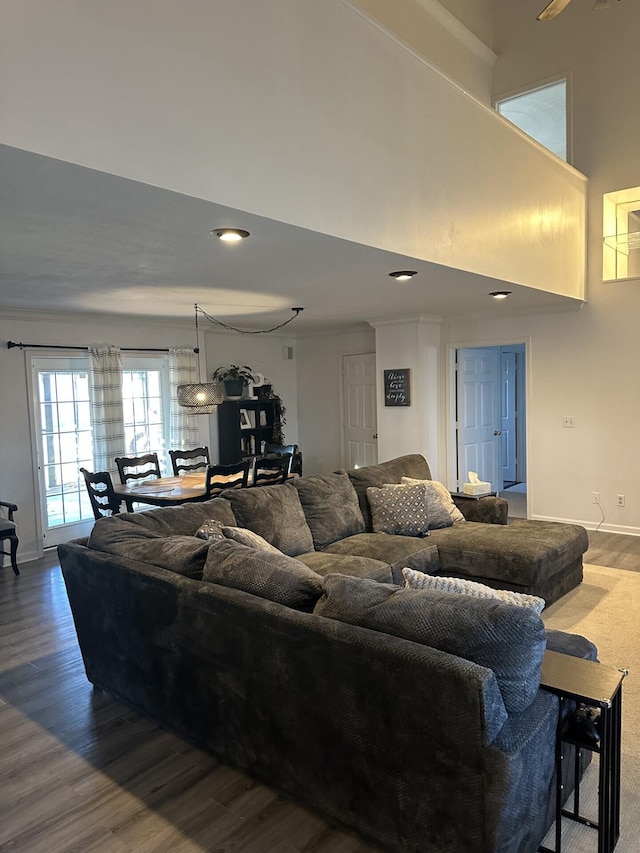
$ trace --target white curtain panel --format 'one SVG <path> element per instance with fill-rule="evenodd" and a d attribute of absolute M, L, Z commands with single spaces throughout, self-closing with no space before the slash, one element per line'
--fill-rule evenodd
<path fill-rule="evenodd" d="M 197 356 L 193 349 L 169 349 L 170 412 L 170 447 L 175 450 L 181 450 L 194 448 L 200 445 L 200 439 L 198 423 L 198 416 L 177 404 L 177 389 L 179 385 L 198 382 L 198 367 Z"/>
<path fill-rule="evenodd" d="M 125 442 L 122 391 L 123 386 L 121 353 L 119 348 L 108 344 L 94 344 L 89 347 L 91 362 L 90 380 L 93 433 L 94 466 L 96 471 L 116 472 L 115 458 L 125 455 Z"/>

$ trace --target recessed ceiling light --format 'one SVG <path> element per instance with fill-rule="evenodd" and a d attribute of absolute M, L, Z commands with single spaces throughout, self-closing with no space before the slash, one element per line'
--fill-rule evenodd
<path fill-rule="evenodd" d="M 491 296 L 495 299 L 506 299 L 513 292 L 509 291 L 495 291 L 488 294 Z"/>
<path fill-rule="evenodd" d="M 390 272 L 388 275 L 398 281 L 403 281 L 408 280 L 417 274 L 417 271 L 413 270 L 401 270 L 399 271 Z"/>
<path fill-rule="evenodd" d="M 250 236 L 250 232 L 241 229 L 233 228 L 218 228 L 220 229 L 215 229 L 210 232 L 212 235 L 216 236 L 220 239 L 229 242 L 236 242 Z"/>

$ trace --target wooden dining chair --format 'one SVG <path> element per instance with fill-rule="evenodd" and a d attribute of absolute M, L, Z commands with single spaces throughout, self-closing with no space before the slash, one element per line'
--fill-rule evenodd
<path fill-rule="evenodd" d="M 182 473 L 206 469 L 210 462 L 209 450 L 207 446 L 203 446 L 190 450 L 169 450 L 169 457 L 170 455 L 174 475 L 178 476 Z"/>
<path fill-rule="evenodd" d="M 247 459 L 234 464 L 226 465 L 208 465 L 206 473 L 205 490 L 204 500 L 208 500 L 227 489 L 234 488 L 246 488 L 248 484 L 249 473 L 251 466 L 251 460 Z"/>
<path fill-rule="evenodd" d="M 302 476 L 302 454 L 297 444 L 281 445 L 266 443 L 263 456 L 291 454 L 291 458 L 289 467 L 288 476 L 295 474 Z"/>
<path fill-rule="evenodd" d="M 262 457 L 256 457 L 254 461 L 251 486 L 258 486 L 280 484 L 286 481 L 290 469 L 292 454 L 286 453 L 278 455 Z"/>
<path fill-rule="evenodd" d="M 19 543 L 19 539 L 17 535 L 17 526 L 14 520 L 14 513 L 18 511 L 18 506 L 13 503 L 0 500 L 0 507 L 7 510 L 8 519 L 0 518 L 0 541 L 8 540 L 10 549 L 9 552 L 1 550 L 0 553 L 10 557 L 12 567 L 13 571 L 16 576 L 20 574 L 17 563 L 17 551 Z"/>
<path fill-rule="evenodd" d="M 114 493 L 112 478 L 108 471 L 92 473 L 81 466 L 80 471 L 83 475 L 95 520 L 120 513 L 123 499 Z"/>
<path fill-rule="evenodd" d="M 161 477 L 160 467 L 157 453 L 154 452 L 135 457 L 117 457 L 115 461 L 119 474 L 121 483 L 124 484 L 131 480 L 139 480 L 150 477 L 159 478 Z M 126 498 L 125 503 L 129 512 L 134 512 L 134 500 Z"/>
<path fill-rule="evenodd" d="M 152 476 L 159 479 L 161 475 L 159 464 L 158 455 L 154 452 L 139 456 L 125 457 L 119 457 L 114 460 L 119 473 L 121 483 L 125 483 L 131 480 L 136 480 L 146 478 Z"/>

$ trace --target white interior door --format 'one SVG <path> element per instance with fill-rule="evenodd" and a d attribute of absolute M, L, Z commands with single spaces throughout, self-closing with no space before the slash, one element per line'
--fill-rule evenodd
<path fill-rule="evenodd" d="M 502 419 L 502 476 L 504 482 L 515 482 L 517 478 L 517 450 L 516 427 L 516 405 L 517 373 L 516 352 L 505 351 L 501 353 L 501 397 Z"/>
<path fill-rule="evenodd" d="M 343 467 L 347 468 L 360 467 L 377 463 L 377 418 L 376 395 L 376 361 L 374 353 L 343 356 L 342 378 L 343 376 Z"/>
<path fill-rule="evenodd" d="M 500 347 L 462 349 L 458 351 L 457 398 L 458 428 L 458 476 L 460 483 L 465 482 L 469 471 L 477 472 L 480 480 L 490 482 L 492 490 L 502 489 L 501 426 L 501 405 L 500 388 L 501 370 Z"/>

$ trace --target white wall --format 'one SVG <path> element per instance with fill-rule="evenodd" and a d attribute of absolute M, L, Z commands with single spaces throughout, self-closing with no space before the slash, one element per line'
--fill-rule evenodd
<path fill-rule="evenodd" d="M 372 324 L 376 330 L 376 357 L 378 416 L 378 444 L 379 462 L 409 453 L 422 453 L 428 461 L 434 478 L 440 479 L 440 443 L 439 414 L 442 406 L 441 323 L 439 318 L 420 317 L 399 321 L 379 321 Z M 405 407 L 385 407 L 384 402 L 384 371 L 399 368 L 410 368 L 410 405 Z"/>
<path fill-rule="evenodd" d="M 579 298 L 583 295 L 584 180 L 515 131 L 494 112 L 451 83 L 341 0 L 234 0 L 184 0 L 160 4 L 153 0 L 80 3 L 75 0 L 7 0 L 0 36 L 0 141 L 11 145 L 391 251 L 496 278 Z"/>
<path fill-rule="evenodd" d="M 298 399 L 300 447 L 303 453 L 303 474 L 308 475 L 335 470 L 345 464 L 342 455 L 342 397 L 341 373 L 343 355 L 375 352 L 375 335 L 373 329 L 363 326 L 346 332 L 311 335 L 299 339 L 297 344 L 298 364 Z"/>
<path fill-rule="evenodd" d="M 193 323 L 147 321 L 136 318 L 61 315 L 11 311 L 1 311 L 0 316 L 0 386 L 4 390 L 0 410 L 0 496 L 19 505 L 19 512 L 16 517 L 20 539 L 19 560 L 24 561 L 37 557 L 41 552 L 35 459 L 32 452 L 33 439 L 30 428 L 27 377 L 31 354 L 46 355 L 64 355 L 64 351 L 7 349 L 6 341 L 69 346 L 84 346 L 96 342 L 108 342 L 123 347 L 143 347 L 158 348 L 195 345 Z M 244 363 L 268 376 L 287 407 L 287 425 L 284 431 L 288 440 L 298 444 L 298 424 L 296 374 L 296 362 L 282 359 L 282 345 L 294 345 L 293 339 L 274 335 L 250 336 L 211 332 L 201 331 L 200 340 L 208 379 L 218 364 Z M 199 417 L 202 442 L 209 445 L 213 456 L 217 457 L 217 416 Z"/>
<path fill-rule="evenodd" d="M 637 100 L 636 74 L 633 64 L 640 23 L 640 6 L 632 3 L 616 3 L 609 12 L 593 13 L 591 3 L 572 3 L 553 23 L 539 24 L 529 5 L 495 0 L 495 45 L 501 57 L 496 66 L 495 91 L 510 90 L 569 68 L 573 79 L 574 155 L 576 165 L 589 175 L 588 216 L 588 303 L 579 313 L 474 321 L 461 318 L 450 323 L 447 342 L 503 343 L 531 338 L 528 415 L 530 510 L 535 517 L 575 520 L 594 528 L 602 519 L 599 507 L 591 502 L 592 491 L 599 491 L 607 515 L 601 529 L 640 534 L 640 454 L 638 450 L 637 425 L 640 414 L 640 337 L 637 330 L 640 313 L 640 280 L 602 284 L 602 193 L 639 185 L 637 140 L 640 136 L 640 111 L 633 107 Z M 562 415 L 575 416 L 575 429 L 562 428 Z M 617 493 L 626 495 L 626 507 L 616 507 Z"/>

